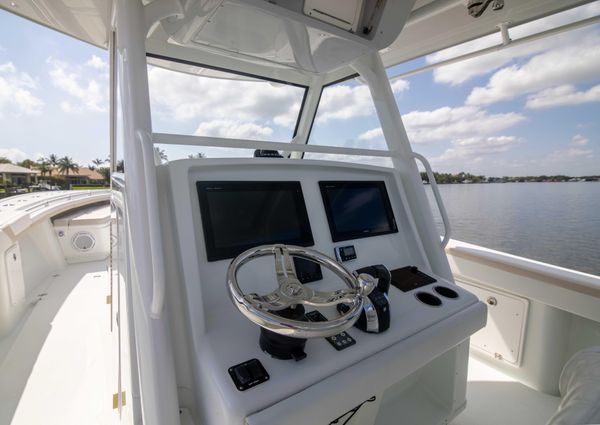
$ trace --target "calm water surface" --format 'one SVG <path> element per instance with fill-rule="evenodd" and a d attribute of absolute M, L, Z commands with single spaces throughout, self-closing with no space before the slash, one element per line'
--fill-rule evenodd
<path fill-rule="evenodd" d="M 452 226 L 452 238 L 458 240 L 584 272 L 600 275 L 600 182 L 568 182 L 560 183 L 456 184 L 439 186 Z M 430 187 L 427 191 L 438 227 L 443 229 Z"/>

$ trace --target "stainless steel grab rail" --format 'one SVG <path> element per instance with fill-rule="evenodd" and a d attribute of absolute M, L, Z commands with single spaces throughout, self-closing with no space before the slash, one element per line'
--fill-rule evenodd
<path fill-rule="evenodd" d="M 433 172 L 429 163 L 427 159 L 423 155 L 413 152 L 414 158 L 419 160 L 423 165 L 425 169 L 427 175 L 441 216 L 444 227 L 444 235 L 441 244 L 442 248 L 445 248 L 448 243 L 450 239 L 451 229 L 449 219 L 442 200 Z"/>

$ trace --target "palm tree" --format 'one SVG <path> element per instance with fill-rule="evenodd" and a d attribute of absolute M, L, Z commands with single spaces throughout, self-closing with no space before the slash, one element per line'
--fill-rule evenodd
<path fill-rule="evenodd" d="M 155 148 L 159 156 L 162 161 L 168 161 L 168 157 L 166 151 L 157 147 L 158 148 Z"/>
<path fill-rule="evenodd" d="M 35 166 L 40 172 L 40 173 L 43 178 L 46 174 L 50 174 L 52 170 L 52 168 L 50 164 L 47 160 L 43 159 L 40 159 Z"/>
<path fill-rule="evenodd" d="M 59 157 L 55 154 L 50 154 L 47 159 L 46 161 L 53 167 L 57 167 L 59 163 Z"/>
<path fill-rule="evenodd" d="M 57 164 L 59 173 L 64 174 L 67 176 L 69 175 L 69 172 L 78 172 L 79 170 L 79 165 L 72 160 L 72 158 L 66 156 L 59 159 Z"/>
<path fill-rule="evenodd" d="M 98 173 L 101 174 L 104 180 L 105 184 L 109 184 L 110 182 L 110 168 L 108 167 L 101 167 L 97 169 Z"/>
<path fill-rule="evenodd" d="M 26 159 L 16 164 L 22 167 L 30 169 L 36 165 L 36 164 L 33 160 L 29 159 Z"/>
<path fill-rule="evenodd" d="M 94 165 L 88 165 L 89 170 L 93 170 L 100 169 L 99 167 L 109 160 L 99 159 L 101 158 L 97 158 L 92 161 L 92 164 Z"/>

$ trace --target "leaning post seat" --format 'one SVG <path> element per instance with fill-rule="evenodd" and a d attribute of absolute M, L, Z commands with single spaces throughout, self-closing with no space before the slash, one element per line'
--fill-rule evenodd
<path fill-rule="evenodd" d="M 571 425 L 596 424 L 600 423 L 600 346 L 594 346 L 580 351 L 571 357 L 563 368 L 559 381 L 559 388 L 562 399 L 557 411 L 548 421 L 547 425 Z"/>

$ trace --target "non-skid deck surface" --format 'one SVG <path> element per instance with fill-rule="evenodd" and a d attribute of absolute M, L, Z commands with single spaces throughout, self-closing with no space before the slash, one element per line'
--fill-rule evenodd
<path fill-rule="evenodd" d="M 480 361 L 475 356 L 471 356 L 469 360 L 467 395 L 467 407 L 458 417 L 454 419 L 451 425 L 544 425 L 556 410 L 560 402 L 560 398 L 536 391 L 520 383 Z"/>
<path fill-rule="evenodd" d="M 0 344 L 0 354 L 4 354 L 0 359 L 0 425 L 105 424 L 117 423 L 118 413 L 112 410 L 112 394 L 116 392 L 116 370 L 113 365 L 112 341 L 109 310 L 106 300 L 109 288 L 105 261 L 70 266 L 49 280 L 39 292 L 48 293 L 28 311 L 26 317 L 14 336 L 6 339 Z"/>

